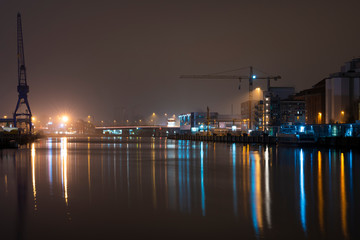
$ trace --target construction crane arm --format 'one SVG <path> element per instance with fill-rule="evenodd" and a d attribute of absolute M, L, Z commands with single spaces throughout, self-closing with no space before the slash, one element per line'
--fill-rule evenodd
<path fill-rule="evenodd" d="M 249 79 L 249 76 L 245 76 L 229 75 L 180 75 L 180 78 L 184 78 L 201 79 L 241 79 Z M 265 80 L 268 79 L 275 79 L 273 80 L 281 79 L 281 77 L 279 76 L 269 76 L 267 77 L 254 77 L 254 79 L 261 79 Z"/>
<path fill-rule="evenodd" d="M 180 78 L 185 78 L 202 79 L 237 79 L 248 78 L 247 76 L 243 76 L 227 75 L 180 75 Z"/>

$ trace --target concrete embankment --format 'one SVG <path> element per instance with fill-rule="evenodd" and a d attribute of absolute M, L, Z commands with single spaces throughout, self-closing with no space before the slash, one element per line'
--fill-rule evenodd
<path fill-rule="evenodd" d="M 211 135 L 211 136 L 190 135 L 189 135 L 173 135 L 168 137 L 169 139 L 182 140 L 204 141 L 218 142 L 239 143 L 247 143 L 268 144 L 276 144 L 276 137 L 268 136 L 235 136 L 231 135 L 221 136 L 215 136 Z"/>
<path fill-rule="evenodd" d="M 356 149 L 360 148 L 360 137 L 319 137 L 316 142 L 316 146 L 327 147 L 350 148 L 352 148 Z"/>
<path fill-rule="evenodd" d="M 3 148 L 18 148 L 19 145 L 22 145 L 33 142 L 41 136 L 34 134 L 16 134 L 0 133 L 0 149 Z"/>
<path fill-rule="evenodd" d="M 360 137 L 319 137 L 314 140 L 314 142 L 305 141 L 301 141 L 291 142 L 284 141 L 280 138 L 271 136 L 234 136 L 230 135 L 224 136 L 211 136 L 189 135 L 173 135 L 168 137 L 170 139 L 181 140 L 204 141 L 216 142 L 239 143 L 243 143 L 266 144 L 293 145 L 293 146 L 316 147 L 342 148 L 349 148 L 356 149 L 360 147 Z"/>

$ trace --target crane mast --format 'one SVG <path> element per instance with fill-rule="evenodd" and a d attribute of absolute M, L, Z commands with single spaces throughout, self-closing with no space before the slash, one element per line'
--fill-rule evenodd
<path fill-rule="evenodd" d="M 17 88 L 18 94 L 18 99 L 13 118 L 14 120 L 14 127 L 18 126 L 17 125 L 17 117 L 21 116 L 25 116 L 29 125 L 29 131 L 31 134 L 32 126 L 32 115 L 29 104 L 28 99 L 29 87 L 27 84 L 26 73 L 25 60 L 24 51 L 23 38 L 22 27 L 21 16 L 19 12 L 17 15 L 17 46 L 18 68 L 18 84 Z M 21 105 L 25 105 L 25 111 L 20 111 L 19 109 Z"/>
<path fill-rule="evenodd" d="M 251 65 L 249 68 L 249 76 L 228 75 L 209 74 L 207 75 L 180 75 L 180 78 L 204 79 L 211 79 L 220 80 L 225 79 L 223 80 L 230 79 L 228 80 L 234 79 L 238 79 L 241 84 L 241 79 L 248 79 L 249 83 L 249 129 L 251 129 L 251 120 L 252 116 L 251 107 L 251 100 L 253 99 L 252 95 L 253 91 L 253 81 L 256 79 L 263 80 L 267 80 L 267 90 L 269 90 L 270 86 L 270 80 L 275 80 L 281 79 L 281 76 L 277 75 L 278 76 L 271 76 L 259 77 L 254 75 L 253 68 Z M 239 84 L 239 88 L 240 90 L 240 86 Z"/>

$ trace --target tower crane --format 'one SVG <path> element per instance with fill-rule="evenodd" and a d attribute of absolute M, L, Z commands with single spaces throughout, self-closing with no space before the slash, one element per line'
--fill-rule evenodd
<path fill-rule="evenodd" d="M 253 88 L 253 81 L 256 79 L 263 80 L 267 80 L 267 90 L 269 90 L 270 86 L 270 80 L 274 80 L 276 81 L 282 77 L 278 75 L 276 76 L 261 76 L 261 77 L 254 75 L 252 66 L 249 67 L 250 73 L 249 71 L 249 76 L 229 75 L 212 74 L 204 75 L 180 75 L 180 78 L 202 79 L 216 79 L 220 80 L 227 79 L 238 79 L 239 81 L 239 90 L 240 88 L 240 84 L 242 79 L 248 79 L 249 81 L 249 129 L 251 129 L 251 104 Z"/>

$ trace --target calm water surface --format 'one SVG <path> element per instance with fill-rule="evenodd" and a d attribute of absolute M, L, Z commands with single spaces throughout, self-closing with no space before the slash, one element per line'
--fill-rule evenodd
<path fill-rule="evenodd" d="M 117 139 L 110 138 L 101 144 L 98 139 L 48 138 L 22 149 L 0 150 L 0 239 L 134 239 L 155 237 L 162 239 L 199 239 L 203 238 L 230 239 L 240 238 L 247 239 L 317 239 L 322 238 L 331 239 L 358 238 L 360 234 L 360 155 L 358 151 L 302 148 L 282 148 L 251 145 L 181 141 L 149 138 Z"/>

